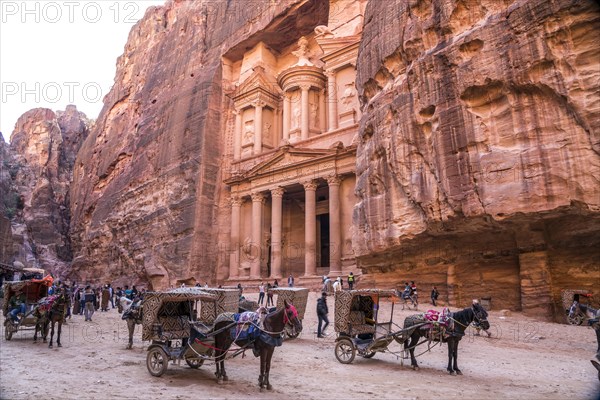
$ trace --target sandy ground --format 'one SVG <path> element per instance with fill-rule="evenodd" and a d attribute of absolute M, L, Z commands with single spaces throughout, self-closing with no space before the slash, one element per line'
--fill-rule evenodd
<path fill-rule="evenodd" d="M 148 342 L 141 342 L 141 332 L 137 326 L 133 350 L 125 350 L 127 340 L 126 325 L 115 309 L 105 313 L 95 312 L 93 322 L 84 322 L 83 316 L 75 316 L 63 327 L 62 348 L 49 349 L 45 343 L 33 344 L 33 331 L 17 332 L 11 341 L 6 341 L 2 332 L 0 354 L 0 399 L 90 399 L 125 398 L 154 399 L 245 398 L 268 399 L 390 399 L 394 398 L 435 399 L 461 398 L 480 399 L 597 399 L 600 387 L 596 371 L 589 361 L 596 350 L 595 335 L 590 328 L 540 322 L 515 313 L 504 318 L 497 312 L 490 313 L 494 338 L 475 337 L 472 333 L 461 341 L 459 349 L 459 364 L 464 376 L 449 376 L 446 372 L 447 354 L 446 347 L 435 347 L 419 357 L 420 371 L 413 371 L 407 362 L 390 353 L 377 353 L 373 359 L 356 358 L 350 366 L 339 363 L 334 356 L 335 336 L 332 324 L 325 339 L 316 339 L 316 293 L 311 293 L 304 321 L 304 331 L 299 338 L 286 342 L 275 351 L 270 379 L 275 389 L 261 393 L 257 385 L 259 362 L 251 353 L 228 361 L 226 366 L 230 380 L 222 385 L 216 383 L 213 363 L 196 370 L 190 369 L 184 362 L 180 365 L 170 364 L 166 373 L 160 378 L 149 375 L 145 364 Z M 394 321 L 401 324 L 405 316 L 415 313 L 395 307 Z M 390 304 L 381 305 L 380 321 L 390 316 Z M 401 346 L 392 342 L 390 350 L 400 355 Z M 330 317 L 333 322 L 333 302 L 330 298 Z"/>

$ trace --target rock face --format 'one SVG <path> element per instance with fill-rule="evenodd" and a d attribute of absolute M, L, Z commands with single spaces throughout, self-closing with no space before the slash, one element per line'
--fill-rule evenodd
<path fill-rule="evenodd" d="M 0 263 L 7 264 L 11 263 L 13 255 L 12 231 L 9 216 L 13 215 L 16 209 L 17 203 L 17 196 L 11 192 L 11 170 L 12 160 L 10 156 L 9 147 L 4 140 L 3 136 L 0 134 L 0 199 L 3 201 L 0 201 Z"/>
<path fill-rule="evenodd" d="M 48 109 L 33 109 L 22 115 L 19 119 L 11 137 L 10 151 L 12 156 L 10 164 L 13 191 L 12 195 L 18 194 L 12 220 L 13 238 L 17 245 L 18 252 L 14 256 L 26 266 L 36 265 L 60 275 L 64 273 L 72 258 L 69 234 L 70 215 L 69 204 L 69 190 L 72 178 L 73 162 L 81 144 L 87 135 L 89 122 L 83 113 L 78 112 L 75 106 L 68 106 L 66 111 L 55 113 Z"/>
<path fill-rule="evenodd" d="M 383 285 L 409 279 L 429 284 L 420 291 L 427 299 L 432 285 L 437 284 L 444 298 L 459 305 L 467 305 L 472 297 L 491 296 L 493 307 L 521 309 L 538 316 L 565 315 L 559 300 L 560 289 L 571 288 L 589 289 L 599 296 L 598 281 L 600 277 L 600 99 L 599 38 L 600 7 L 593 1 L 541 0 L 525 1 L 402 0 L 368 3 L 359 57 L 357 85 L 363 104 L 362 135 L 357 154 L 357 194 L 361 198 L 354 211 L 355 249 L 365 276 L 362 280 Z"/>
<path fill-rule="evenodd" d="M 224 139 L 221 135 L 225 115 L 231 106 L 231 99 L 225 96 L 234 88 L 223 87 L 221 56 L 226 52 L 233 54 L 246 51 L 237 47 L 243 41 L 250 46 L 262 41 L 274 46 L 291 45 L 304 30 L 310 30 L 319 19 L 327 19 L 328 3 L 320 1 L 253 2 L 250 8 L 246 3 L 221 0 L 212 2 L 173 1 L 162 7 L 151 8 L 131 32 L 123 55 L 119 58 L 114 88 L 107 96 L 96 126 L 77 157 L 71 200 L 74 259 L 70 276 L 77 280 L 109 280 L 128 283 L 149 282 L 151 287 L 160 289 L 181 281 L 197 280 L 215 282 L 218 252 L 227 250 L 220 245 L 219 226 L 218 217 L 222 203 Z"/>

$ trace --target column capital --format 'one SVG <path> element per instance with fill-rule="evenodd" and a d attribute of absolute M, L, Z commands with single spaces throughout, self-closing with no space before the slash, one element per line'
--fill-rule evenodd
<path fill-rule="evenodd" d="M 253 192 L 251 195 L 252 202 L 264 202 L 265 198 L 265 197 L 264 193 L 260 192 Z"/>
<path fill-rule="evenodd" d="M 256 108 L 262 108 L 266 106 L 266 102 L 261 100 L 256 100 L 258 101 L 255 101 L 251 104 Z"/>
<path fill-rule="evenodd" d="M 306 91 L 311 90 L 309 89 L 313 86 L 309 84 L 303 84 L 299 85 L 299 86 L 302 91 Z"/>
<path fill-rule="evenodd" d="M 271 189 L 271 196 L 274 197 L 279 197 L 279 198 L 283 197 L 283 195 L 285 191 L 286 190 L 281 187 L 276 187 L 278 188 Z"/>
<path fill-rule="evenodd" d="M 305 189 L 305 191 L 315 191 L 317 187 L 317 182 L 313 180 L 309 180 L 311 181 L 304 182 L 302 183 Z"/>
<path fill-rule="evenodd" d="M 341 184 L 342 178 L 338 175 L 331 175 L 326 178 L 329 186 L 338 186 Z"/>
<path fill-rule="evenodd" d="M 244 200 L 239 196 L 232 196 L 230 200 L 231 207 L 232 206 L 241 206 Z"/>
<path fill-rule="evenodd" d="M 241 107 L 237 107 L 233 109 L 233 114 L 237 116 L 242 114 L 242 109 Z"/>
<path fill-rule="evenodd" d="M 336 70 L 332 69 L 328 69 L 324 71 L 324 75 L 331 79 L 331 78 L 335 78 L 337 73 Z"/>

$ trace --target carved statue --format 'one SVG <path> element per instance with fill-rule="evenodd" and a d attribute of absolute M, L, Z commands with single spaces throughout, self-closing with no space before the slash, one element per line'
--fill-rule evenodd
<path fill-rule="evenodd" d="M 311 103 L 310 106 L 310 116 L 312 123 L 313 121 L 313 126 L 317 126 L 319 125 L 318 106 L 316 103 Z"/>
<path fill-rule="evenodd" d="M 344 108 L 347 110 L 351 109 L 354 99 L 356 95 L 356 92 L 354 88 L 354 82 L 350 82 L 345 85 L 346 89 L 345 89 L 342 97 L 341 98 L 341 102 L 344 104 Z"/>
<path fill-rule="evenodd" d="M 243 144 L 250 144 L 254 142 L 254 125 L 252 121 L 245 123 L 245 128 L 243 140 Z"/>
<path fill-rule="evenodd" d="M 296 106 L 293 112 L 292 119 L 292 129 L 299 129 L 300 127 L 301 114 L 301 110 L 299 106 Z"/>
<path fill-rule="evenodd" d="M 322 36 L 330 38 L 335 36 L 328 26 L 324 25 L 320 25 L 316 27 L 315 27 L 314 31 L 317 37 L 318 36 Z"/>
<path fill-rule="evenodd" d="M 299 66 L 313 66 L 313 63 L 309 61 L 308 56 L 308 41 L 303 35 L 298 41 L 298 50 L 291 53 L 299 59 L 296 65 Z"/>
<path fill-rule="evenodd" d="M 272 126 L 270 122 L 266 122 L 264 125 L 263 130 L 263 135 L 267 137 L 269 137 L 270 133 L 271 126 Z"/>

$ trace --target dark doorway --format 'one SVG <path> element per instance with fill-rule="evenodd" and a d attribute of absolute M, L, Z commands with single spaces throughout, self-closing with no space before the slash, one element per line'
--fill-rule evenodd
<path fill-rule="evenodd" d="M 329 218 L 329 214 L 323 214 L 316 216 L 319 222 L 320 232 L 320 243 L 318 244 L 320 247 L 320 267 L 330 267 L 330 249 L 329 251 L 330 243 L 330 233 Z"/>

